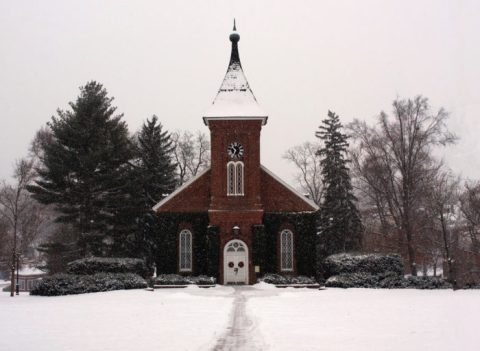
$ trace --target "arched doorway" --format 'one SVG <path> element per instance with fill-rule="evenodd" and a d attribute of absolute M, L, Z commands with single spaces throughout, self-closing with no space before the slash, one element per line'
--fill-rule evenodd
<path fill-rule="evenodd" d="M 248 247 L 243 241 L 235 239 L 230 241 L 225 245 L 224 250 L 224 255 L 223 259 L 224 263 L 224 284 L 248 284 Z"/>

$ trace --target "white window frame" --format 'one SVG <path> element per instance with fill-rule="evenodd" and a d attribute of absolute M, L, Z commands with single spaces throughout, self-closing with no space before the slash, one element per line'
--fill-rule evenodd
<path fill-rule="evenodd" d="M 227 163 L 227 196 L 244 196 L 244 165 L 242 161 L 231 161 Z"/>
<path fill-rule="evenodd" d="M 280 258 L 281 263 L 280 267 L 281 271 L 286 272 L 292 272 L 294 269 L 294 243 L 293 232 L 288 229 L 283 229 L 280 234 Z M 289 261 L 286 256 L 291 256 Z M 289 243 L 289 251 L 286 251 L 288 246 Z M 287 266 L 288 262 L 291 264 Z"/>
<path fill-rule="evenodd" d="M 191 272 L 193 263 L 193 247 L 192 232 L 187 229 L 183 229 L 179 234 L 179 272 Z M 190 250 L 188 252 L 187 249 L 189 246 Z M 186 243 L 189 242 L 189 245 Z M 189 261 L 188 259 L 189 256 Z"/>

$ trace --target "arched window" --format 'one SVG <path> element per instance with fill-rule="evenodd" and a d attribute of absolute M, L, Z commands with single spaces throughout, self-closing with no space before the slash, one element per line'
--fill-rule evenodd
<path fill-rule="evenodd" d="M 285 229 L 280 234 L 280 241 L 281 271 L 293 271 L 293 234 L 291 230 Z"/>
<path fill-rule="evenodd" d="M 244 193 L 244 179 L 243 181 L 244 173 L 244 166 L 242 162 L 237 162 L 236 165 L 236 180 L 235 178 L 236 186 L 236 195 L 243 195 Z"/>
<path fill-rule="evenodd" d="M 192 233 L 188 230 L 185 229 L 180 232 L 179 237 L 179 270 L 182 272 L 188 272 L 192 271 Z"/>
<path fill-rule="evenodd" d="M 239 161 L 235 162 L 231 161 L 227 163 L 227 196 L 244 196 L 244 166 L 243 162 Z"/>
<path fill-rule="evenodd" d="M 227 164 L 227 195 L 236 195 L 235 188 L 235 163 L 232 161 Z"/>

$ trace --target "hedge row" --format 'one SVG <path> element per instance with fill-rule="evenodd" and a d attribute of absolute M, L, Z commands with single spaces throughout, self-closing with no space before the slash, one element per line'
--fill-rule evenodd
<path fill-rule="evenodd" d="M 361 272 L 355 273 L 345 273 L 331 277 L 325 282 L 325 287 L 351 288 L 380 288 L 391 289 L 395 288 L 400 289 L 404 288 L 419 289 L 451 289 L 452 285 L 441 278 L 433 277 L 415 277 L 413 276 L 405 277 L 390 273 L 373 275 L 373 274 Z"/>
<path fill-rule="evenodd" d="M 175 274 L 163 274 L 153 278 L 154 285 L 212 285 L 216 284 L 216 278 L 203 275 L 197 276 L 183 276 Z"/>
<path fill-rule="evenodd" d="M 343 253 L 329 256 L 324 260 L 324 264 L 325 278 L 342 274 L 359 273 L 366 273 L 371 275 L 384 274 L 403 276 L 404 272 L 404 265 L 401 256 L 397 254 L 351 254 Z"/>
<path fill-rule="evenodd" d="M 277 274 L 267 274 L 262 277 L 258 280 L 269 284 L 279 285 L 290 284 L 315 284 L 317 283 L 314 278 L 303 276 L 284 276 Z"/>
<path fill-rule="evenodd" d="M 129 289 L 138 289 L 147 287 L 147 282 L 140 275 L 129 273 L 98 273 L 93 275 L 58 274 L 43 278 L 30 292 L 31 295 L 49 296 L 53 296 L 77 294 L 106 291 Z"/>
<path fill-rule="evenodd" d="M 67 273 L 81 275 L 90 275 L 100 273 L 130 273 L 139 275 L 145 278 L 150 274 L 149 270 L 143 260 L 135 258 L 111 258 L 92 257 L 88 258 L 80 259 L 69 263 L 67 267 Z"/>

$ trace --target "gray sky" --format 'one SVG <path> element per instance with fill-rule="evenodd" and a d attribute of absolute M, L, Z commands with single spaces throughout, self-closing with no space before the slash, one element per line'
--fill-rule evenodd
<path fill-rule="evenodd" d="M 235 16 L 241 38 L 239 45 L 242 64 L 249 83 L 260 104 L 269 114 L 269 120 L 262 133 L 262 163 L 287 181 L 291 181 L 294 170 L 281 156 L 289 146 L 315 140 L 314 133 L 329 109 L 339 113 L 344 124 L 356 118 L 372 121 L 382 109 L 390 112 L 392 99 L 422 94 L 428 97 L 433 107 L 444 107 L 452 114 L 448 125 L 461 139 L 457 145 L 439 153 L 455 171 L 472 178 L 480 178 L 480 129 L 478 125 L 480 105 L 480 0 L 347 1 L 212 0 L 192 1 L 22 1 L 0 0 L 0 178 L 10 177 L 14 160 L 26 154 L 29 142 L 37 129 L 46 123 L 59 107 L 65 110 L 78 94 L 78 87 L 90 80 L 97 80 L 105 86 L 133 132 L 152 114 L 157 114 L 167 129 L 207 130 L 200 117 L 214 98 L 226 71 L 230 52 L 229 33 Z"/>

